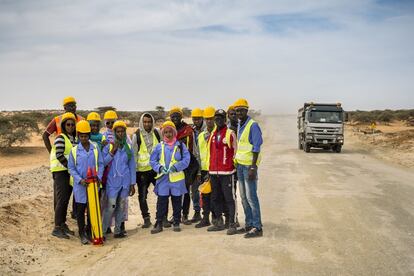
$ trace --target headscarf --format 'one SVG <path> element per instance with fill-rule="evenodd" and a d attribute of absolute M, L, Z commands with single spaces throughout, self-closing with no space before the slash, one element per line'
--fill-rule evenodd
<path fill-rule="evenodd" d="M 117 143 L 119 144 L 121 149 L 123 148 L 127 154 L 128 158 L 128 160 L 130 160 L 132 156 L 132 153 L 130 148 L 127 142 L 127 138 L 126 134 L 123 138 L 124 139 L 119 139 L 115 133 L 114 132 L 114 136 L 115 142 L 119 142 Z"/>
<path fill-rule="evenodd" d="M 173 146 L 177 140 L 177 131 L 174 127 L 170 126 L 166 126 L 162 128 L 161 131 L 162 138 L 164 142 L 165 143 L 170 146 Z M 173 132 L 173 137 L 170 139 L 167 138 L 164 134 L 166 129 L 171 129 Z"/>

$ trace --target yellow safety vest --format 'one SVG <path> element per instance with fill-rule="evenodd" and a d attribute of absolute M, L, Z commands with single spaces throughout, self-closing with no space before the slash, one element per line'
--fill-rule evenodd
<path fill-rule="evenodd" d="M 211 135 L 211 133 L 207 142 L 205 139 L 205 135 L 206 131 L 202 131 L 198 136 L 198 145 L 200 153 L 201 169 L 201 170 L 206 171 L 210 170 L 209 169 L 210 153 Z"/>
<path fill-rule="evenodd" d="M 90 141 L 91 145 L 93 145 L 95 146 L 93 150 L 95 159 L 95 167 L 97 174 L 99 169 L 98 164 L 98 152 L 97 145 L 94 145 L 93 142 Z M 77 152 L 78 144 L 71 149 L 71 150 L 73 158 L 74 158 L 75 164 L 76 166 L 77 156 Z M 73 186 L 74 181 L 72 175 L 70 178 L 70 185 Z"/>
<path fill-rule="evenodd" d="M 170 182 L 177 182 L 185 179 L 185 175 L 183 171 L 179 171 L 181 172 L 170 172 L 169 174 L 169 178 Z M 165 146 L 164 142 L 161 142 L 161 155 L 159 163 L 164 167 L 165 167 Z M 178 162 L 175 158 L 175 154 L 178 148 L 177 144 L 174 148 L 170 163 L 170 168 L 175 164 Z M 156 177 L 156 179 L 160 178 L 163 174 L 161 174 L 159 173 Z"/>
<path fill-rule="evenodd" d="M 236 163 L 239 164 L 248 166 L 252 165 L 253 159 L 253 146 L 249 141 L 249 136 L 251 129 L 252 124 L 256 121 L 250 119 L 238 141 L 237 149 L 236 153 L 235 158 Z M 259 165 L 261 157 L 260 153 L 257 161 L 257 165 Z"/>
<path fill-rule="evenodd" d="M 140 172 L 144 172 L 152 170 L 151 166 L 150 165 L 150 155 L 149 153 L 142 134 L 140 131 L 140 137 L 141 141 L 139 150 L 137 155 L 136 162 L 136 170 Z M 159 143 L 157 138 L 155 134 L 153 132 L 153 150 L 158 143 Z"/>
<path fill-rule="evenodd" d="M 56 148 L 54 144 L 53 146 L 50 155 L 50 171 L 52 172 L 67 171 L 68 169 L 60 163 L 60 162 L 56 157 Z M 65 141 L 65 146 L 64 155 L 67 160 L 69 159 L 69 155 L 72 148 L 73 147 L 71 142 L 70 140 L 65 134 L 61 133 L 61 134 Z"/>

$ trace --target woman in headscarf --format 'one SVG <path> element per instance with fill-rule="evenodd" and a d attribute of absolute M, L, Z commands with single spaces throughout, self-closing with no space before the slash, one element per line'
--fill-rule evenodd
<path fill-rule="evenodd" d="M 187 168 L 190 162 L 190 153 L 184 144 L 177 140 L 177 131 L 173 122 L 167 120 L 162 126 L 161 132 L 162 138 L 162 142 L 156 146 L 151 155 L 150 160 L 150 165 L 157 174 L 156 180 L 157 179 L 154 191 L 158 197 L 157 202 L 156 222 L 155 226 L 151 231 L 152 235 L 163 231 L 163 220 L 167 214 L 168 206 L 168 200 L 171 195 L 171 199 L 173 208 L 173 230 L 177 232 L 181 231 L 180 225 L 181 217 L 181 206 L 183 193 L 184 194 L 188 192 L 185 184 L 185 176 L 183 170 Z"/>
<path fill-rule="evenodd" d="M 135 167 L 136 169 L 135 159 L 130 144 L 127 143 L 126 134 L 127 125 L 122 121 L 116 121 L 113 126 L 114 138 L 114 142 L 107 145 L 103 150 L 104 162 L 105 166 L 109 166 L 106 185 L 106 194 L 108 199 L 104 213 L 103 220 L 103 226 L 104 232 L 110 225 L 112 216 L 115 212 L 115 221 L 114 238 L 122 238 L 126 236 L 125 232 L 121 230 L 121 225 L 124 221 L 125 215 L 125 202 L 128 196 L 133 196 L 135 192 L 136 176 Z"/>
<path fill-rule="evenodd" d="M 50 154 L 50 171 L 52 172 L 54 183 L 54 196 L 55 226 L 52 235 L 61 238 L 69 239 L 68 234 L 74 235 L 74 232 L 69 229 L 66 223 L 66 220 L 68 205 L 72 191 L 72 187 L 70 184 L 70 176 L 68 170 L 68 159 L 73 145 L 76 144 L 76 130 L 75 126 L 76 118 L 74 114 L 70 112 L 68 112 L 62 115 L 61 126 L 61 133 L 56 138 Z"/>

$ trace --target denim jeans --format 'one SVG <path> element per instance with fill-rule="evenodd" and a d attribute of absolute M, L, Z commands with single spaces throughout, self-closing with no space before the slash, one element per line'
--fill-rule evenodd
<path fill-rule="evenodd" d="M 246 226 L 254 227 L 258 229 L 262 228 L 260 207 L 259 200 L 257 194 L 257 178 L 254 180 L 249 180 L 248 171 L 249 173 L 249 166 L 241 165 L 237 165 L 237 174 L 239 183 L 239 187 L 242 204 L 244 210 L 245 216 L 245 222 Z"/>
<path fill-rule="evenodd" d="M 114 234 L 119 234 L 121 231 L 121 224 L 124 220 L 125 210 L 125 202 L 126 198 L 121 198 L 121 190 L 118 194 L 117 197 L 112 198 L 108 198 L 107 205 L 104 212 L 103 222 L 102 223 L 104 233 L 109 226 L 110 228 L 112 215 L 115 213 L 115 223 Z"/>

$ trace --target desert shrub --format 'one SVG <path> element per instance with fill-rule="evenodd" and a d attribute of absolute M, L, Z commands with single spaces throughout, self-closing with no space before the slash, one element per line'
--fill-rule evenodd
<path fill-rule="evenodd" d="M 33 132 L 39 132 L 38 125 L 36 119 L 29 116 L 25 114 L 16 114 L 9 116 L 0 116 L 0 148 L 5 148 L 10 147 L 15 144 L 21 143 L 27 141 Z"/>

